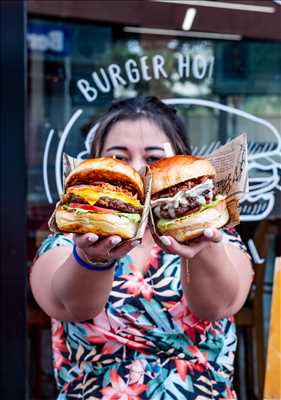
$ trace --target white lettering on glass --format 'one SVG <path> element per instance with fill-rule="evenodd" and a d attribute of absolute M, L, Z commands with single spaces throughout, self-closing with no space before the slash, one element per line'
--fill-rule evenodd
<path fill-rule="evenodd" d="M 207 70 L 207 63 L 206 58 L 199 54 L 196 54 L 193 60 L 192 69 L 194 77 L 199 80 L 203 78 L 206 74 Z"/>
<path fill-rule="evenodd" d="M 155 79 L 159 80 L 161 76 L 167 79 L 168 77 L 167 73 L 166 72 L 164 69 L 165 60 L 163 56 L 159 55 L 157 55 L 152 58 L 153 71 Z"/>
<path fill-rule="evenodd" d="M 178 54 L 177 59 L 178 57 L 178 69 L 179 77 L 182 78 L 189 78 L 190 76 L 190 56 L 188 55 Z"/>
<path fill-rule="evenodd" d="M 94 87 L 90 86 L 89 82 L 85 79 L 81 79 L 77 81 L 77 86 L 88 102 L 90 102 L 94 101 L 97 97 L 98 93 L 96 89 Z"/>
<path fill-rule="evenodd" d="M 50 31 L 48 35 L 49 39 L 49 46 L 51 50 L 58 52 L 62 52 L 64 48 L 63 39 L 63 32 L 59 31 Z"/>
<path fill-rule="evenodd" d="M 136 83 L 140 81 L 140 73 L 137 67 L 137 64 L 135 60 L 131 59 L 130 59 L 126 61 L 125 65 L 125 69 L 128 79 L 131 83 Z"/>
<path fill-rule="evenodd" d="M 141 70 L 142 72 L 142 76 L 145 81 L 147 81 L 151 80 L 151 75 L 150 77 L 148 73 L 149 67 L 147 64 L 147 58 L 149 57 L 145 56 L 142 56 L 140 59 Z"/>
<path fill-rule="evenodd" d="M 111 85 L 108 77 L 104 69 L 102 68 L 100 68 L 100 73 L 101 77 L 95 72 L 92 73 L 92 76 L 95 83 L 97 87 L 102 93 L 106 93 L 110 92 L 111 88 Z"/>
<path fill-rule="evenodd" d="M 213 73 L 214 61 L 214 57 L 209 54 L 193 54 L 191 51 L 184 54 L 178 53 L 174 55 L 175 61 L 174 69 L 168 72 L 165 57 L 157 53 L 151 57 L 145 55 L 135 59 L 130 59 L 126 60 L 123 66 L 116 64 L 111 64 L 105 68 L 101 68 L 97 71 L 92 71 L 92 82 L 87 81 L 84 77 L 77 82 L 84 82 L 76 85 L 84 97 L 88 102 L 92 102 L 98 97 L 99 93 L 108 93 L 113 88 L 117 89 L 122 86 L 126 86 L 130 83 L 134 84 L 143 81 L 166 79 L 170 79 L 176 70 L 179 79 L 194 79 L 198 80 L 211 79 Z M 94 88 L 96 91 L 96 95 L 92 95 L 95 93 Z"/>
<path fill-rule="evenodd" d="M 110 76 L 112 83 L 115 88 L 117 88 L 122 85 L 124 86 L 128 83 L 122 78 L 121 74 L 121 70 L 120 67 L 116 64 L 111 64 L 108 68 L 108 72 Z"/>
<path fill-rule="evenodd" d="M 212 75 L 213 75 L 213 71 L 214 67 L 215 57 L 211 55 L 209 58 L 209 70 L 208 79 L 211 79 Z"/>
<path fill-rule="evenodd" d="M 31 50 L 44 52 L 49 50 L 60 53 L 63 52 L 64 48 L 64 34 L 62 31 L 56 30 L 52 30 L 47 33 L 48 34 L 40 33 L 31 33 L 27 34 L 28 43 Z"/>

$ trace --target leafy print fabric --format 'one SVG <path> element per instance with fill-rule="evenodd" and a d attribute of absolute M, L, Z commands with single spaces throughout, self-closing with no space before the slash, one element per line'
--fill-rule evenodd
<path fill-rule="evenodd" d="M 104 311 L 93 319 L 79 323 L 65 322 L 52 320 L 52 340 L 55 377 L 59 391 L 58 400 L 72 399 L 135 400 L 143 399 L 164 400 L 184 400 L 237 399 L 232 387 L 233 361 L 237 342 L 233 318 L 212 322 L 201 321 L 192 314 L 185 301 L 182 290 L 180 278 L 180 260 L 178 256 L 164 253 L 155 245 L 143 273 L 139 272 L 128 255 L 117 262 L 112 290 Z M 51 235 L 42 244 L 39 250 L 39 255 L 56 246 L 62 245 L 73 246 L 72 235 Z M 224 230 L 224 240 L 244 249 L 236 230 Z"/>

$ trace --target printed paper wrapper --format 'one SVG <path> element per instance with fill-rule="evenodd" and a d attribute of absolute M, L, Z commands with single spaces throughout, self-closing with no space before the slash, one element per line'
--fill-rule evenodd
<path fill-rule="evenodd" d="M 141 173 L 144 182 L 145 192 L 145 198 L 141 220 L 139 224 L 138 229 L 134 238 L 122 241 L 122 243 L 135 240 L 142 239 L 144 234 L 148 219 L 149 213 L 150 200 L 151 190 L 151 173 L 149 168 L 144 168 Z M 78 166 L 83 160 L 79 160 L 68 155 L 64 153 L 63 156 L 63 181 L 64 183 L 66 178 L 72 170 Z M 56 207 L 50 218 L 48 223 L 50 231 L 54 233 L 61 233 L 56 224 L 55 215 L 57 208 L 61 205 L 61 201 L 63 197 L 63 194 L 60 201 L 56 205 Z"/>
<path fill-rule="evenodd" d="M 214 152 L 206 157 L 213 165 L 216 171 L 215 183 L 218 187 L 218 193 L 226 196 L 227 207 L 230 217 L 228 222 L 224 227 L 233 227 L 239 224 L 240 220 L 239 201 L 248 190 L 248 177 L 247 154 L 247 135 L 243 133 L 233 140 L 224 145 Z M 152 211 L 150 208 L 150 228 L 155 235 L 159 236 L 156 227 Z"/>

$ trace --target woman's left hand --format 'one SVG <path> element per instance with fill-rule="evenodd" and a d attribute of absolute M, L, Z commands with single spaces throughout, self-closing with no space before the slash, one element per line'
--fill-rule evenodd
<path fill-rule="evenodd" d="M 203 235 L 199 238 L 186 243 L 180 243 L 170 236 L 160 236 L 159 238 L 153 235 L 155 241 L 165 252 L 175 254 L 187 259 L 191 259 L 207 246 L 210 242 L 217 243 L 222 241 L 222 232 L 218 229 L 212 228 L 208 228 L 204 230 Z"/>

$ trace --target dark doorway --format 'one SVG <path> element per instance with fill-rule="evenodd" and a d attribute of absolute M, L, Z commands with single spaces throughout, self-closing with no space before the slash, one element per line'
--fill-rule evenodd
<path fill-rule="evenodd" d="M 26 337 L 26 218 L 26 174 L 25 151 L 25 106 L 26 102 L 25 79 L 26 52 L 25 45 L 26 14 L 24 1 L 0 1 L 1 32 L 0 36 L 1 106 L 1 180 L 0 184 L 1 192 L 0 196 L 1 206 L 1 241 L 0 312 L 1 324 L 0 343 L 1 367 L 0 371 L 1 381 L 1 400 L 22 400 L 27 398 Z"/>

